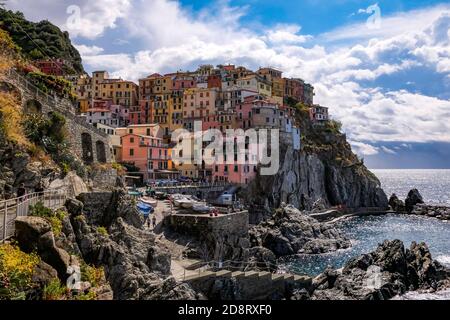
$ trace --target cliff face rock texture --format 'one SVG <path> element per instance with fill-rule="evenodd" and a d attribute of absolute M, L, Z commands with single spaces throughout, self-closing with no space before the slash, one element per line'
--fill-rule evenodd
<path fill-rule="evenodd" d="M 250 229 L 249 233 L 252 246 L 259 246 L 264 247 L 270 250 L 278 257 L 303 253 L 304 254 L 314 254 L 330 252 L 350 247 L 351 243 L 340 234 L 331 224 L 321 223 L 290 205 L 283 205 L 282 208 L 278 209 L 272 218 Z"/>
<path fill-rule="evenodd" d="M 350 146 L 347 142 L 345 135 L 334 133 L 321 132 L 310 128 L 310 135 L 307 130 L 303 142 L 302 150 L 294 150 L 291 146 L 282 143 L 280 147 L 280 168 L 277 174 L 273 176 L 258 176 L 254 182 L 247 188 L 248 198 L 252 208 L 251 223 L 258 223 L 268 217 L 272 209 L 277 208 L 283 203 L 291 204 L 297 208 L 304 210 L 311 211 L 317 202 L 321 202 L 326 207 L 343 205 L 348 208 L 375 207 L 388 208 L 388 199 L 381 188 L 379 180 L 368 170 L 352 151 Z"/>
<path fill-rule="evenodd" d="M 359 256 L 349 261 L 342 270 L 335 270 L 329 269 L 314 279 L 313 284 L 315 290 L 312 296 L 312 300 L 386 300 L 410 291 L 424 290 L 433 291 L 449 288 L 450 282 L 450 271 L 432 259 L 428 247 L 423 243 L 418 244 L 413 242 L 409 249 L 405 249 L 403 243 L 399 240 L 384 242 L 373 252 Z"/>
<path fill-rule="evenodd" d="M 186 284 L 177 283 L 170 273 L 171 257 L 164 245 L 156 239 L 155 235 L 141 228 L 143 223 L 141 216 L 134 207 L 131 200 L 124 190 L 118 189 L 113 192 L 104 192 L 81 194 L 78 200 L 72 199 L 67 201 L 66 206 L 70 214 L 70 220 L 75 241 L 83 257 L 88 263 L 104 267 L 106 277 L 114 292 L 114 299 L 139 299 L 143 300 L 152 299 L 186 299 L 190 300 L 202 298 Z"/>
<path fill-rule="evenodd" d="M 14 197 L 18 188 L 22 184 L 24 184 L 25 188 L 33 190 L 33 189 L 41 187 L 57 176 L 55 167 L 49 164 L 44 164 L 40 162 L 33 161 L 29 155 L 15 144 L 7 140 L 0 130 L 0 199 L 7 197 Z"/>

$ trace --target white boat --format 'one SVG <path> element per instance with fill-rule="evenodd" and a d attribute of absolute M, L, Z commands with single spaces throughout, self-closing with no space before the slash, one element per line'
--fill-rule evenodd
<path fill-rule="evenodd" d="M 182 199 L 184 200 L 179 200 L 180 206 L 183 208 L 188 209 L 193 208 L 194 203 L 195 202 L 189 199 Z"/>
<path fill-rule="evenodd" d="M 148 197 L 143 197 L 139 200 L 142 202 L 146 204 L 151 205 L 154 209 L 157 205 L 158 201 L 152 198 Z"/>
<path fill-rule="evenodd" d="M 196 202 L 195 204 L 194 202 L 192 209 L 197 212 L 200 213 L 208 213 L 210 212 L 212 208 L 205 203 L 201 202 Z"/>

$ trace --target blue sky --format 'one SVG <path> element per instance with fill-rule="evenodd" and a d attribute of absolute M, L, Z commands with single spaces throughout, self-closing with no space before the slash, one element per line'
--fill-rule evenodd
<path fill-rule="evenodd" d="M 178 70 L 194 69 L 201 63 L 234 63 L 256 69 L 260 66 L 269 65 L 284 70 L 286 76 L 302 77 L 316 87 L 316 102 L 329 107 L 332 117 L 343 122 L 344 129 L 355 151 L 362 156 L 370 167 L 421 167 L 450 168 L 448 158 L 450 146 L 450 4 L 446 1 L 393 0 L 387 1 L 327 0 L 283 1 L 255 0 L 246 1 L 158 0 L 59 0 L 9 0 L 7 7 L 23 11 L 30 20 L 48 19 L 70 33 L 72 40 L 82 55 L 86 70 L 107 69 L 115 76 L 135 80 L 155 72 L 163 73 Z"/>

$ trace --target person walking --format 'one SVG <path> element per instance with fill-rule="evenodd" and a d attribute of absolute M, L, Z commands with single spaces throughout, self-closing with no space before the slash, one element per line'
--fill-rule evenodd
<path fill-rule="evenodd" d="M 156 218 L 154 215 L 152 218 L 152 224 L 154 230 L 156 226 Z"/>
<path fill-rule="evenodd" d="M 17 191 L 17 198 L 20 198 L 19 201 L 21 202 L 25 200 L 25 198 L 21 198 L 21 197 L 25 196 L 26 195 L 26 191 L 24 183 L 21 183 Z"/>

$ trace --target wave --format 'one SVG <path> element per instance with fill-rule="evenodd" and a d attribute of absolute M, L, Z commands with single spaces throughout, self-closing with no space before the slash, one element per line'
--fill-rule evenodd
<path fill-rule="evenodd" d="M 434 259 L 441 263 L 445 265 L 446 266 L 450 267 L 450 255 L 442 255 L 438 256 Z"/>
<path fill-rule="evenodd" d="M 428 293 L 408 292 L 401 296 L 397 296 L 392 299 L 393 300 L 450 300 L 450 289 L 439 291 L 432 293 Z"/>

